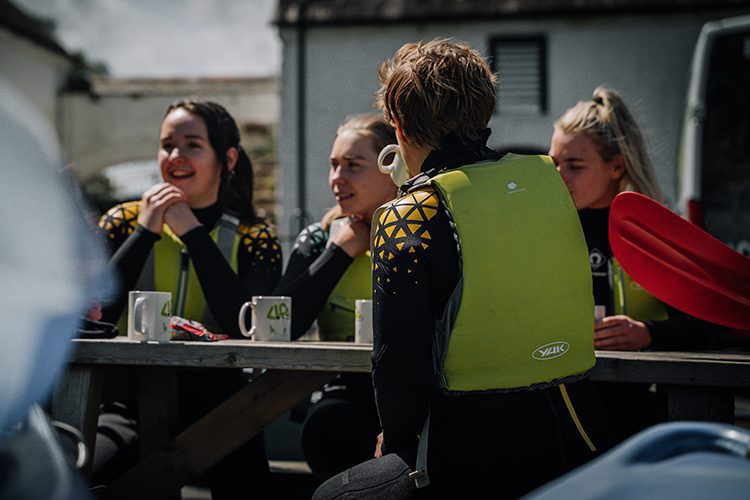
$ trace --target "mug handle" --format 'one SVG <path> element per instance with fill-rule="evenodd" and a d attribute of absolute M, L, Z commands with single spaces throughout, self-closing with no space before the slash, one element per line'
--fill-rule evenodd
<path fill-rule="evenodd" d="M 242 335 L 248 338 L 252 338 L 253 335 L 256 328 L 257 327 L 253 324 L 248 332 L 245 326 L 245 317 L 248 307 L 255 308 L 255 303 L 250 301 L 244 303 L 241 308 L 239 312 L 239 318 L 238 316 L 239 325 Z"/>
<path fill-rule="evenodd" d="M 143 320 L 143 309 L 145 306 L 146 301 L 146 297 L 138 297 L 135 302 L 133 310 L 134 314 L 134 319 L 133 324 L 135 333 L 146 336 L 147 334 L 145 326 Z"/>
<path fill-rule="evenodd" d="M 401 155 L 401 150 L 397 144 L 391 144 L 384 147 L 379 154 L 377 163 L 380 172 L 384 174 L 389 174 L 393 182 L 398 186 L 400 186 L 410 178 L 408 169 Z M 391 154 L 394 154 L 394 160 L 389 164 L 385 164 L 385 157 Z"/>

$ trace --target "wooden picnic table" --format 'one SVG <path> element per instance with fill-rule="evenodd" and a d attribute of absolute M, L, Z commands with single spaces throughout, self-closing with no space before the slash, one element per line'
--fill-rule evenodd
<path fill-rule="evenodd" d="M 53 392 L 52 417 L 81 429 L 89 444 L 93 445 L 102 385 L 108 367 L 115 365 L 128 367 L 139 382 L 139 400 L 141 451 L 142 461 L 108 487 L 108 498 L 168 498 L 278 418 L 340 372 L 369 372 L 371 345 L 340 342 L 258 342 L 243 340 L 212 342 L 172 342 L 161 344 L 145 344 L 119 337 L 106 340 L 74 340 L 68 368 Z M 735 390 L 750 387 L 750 354 L 734 353 L 635 352 L 597 351 L 597 365 L 591 372 L 592 380 L 655 383 L 666 388 L 670 399 L 670 419 L 726 421 L 733 419 Z M 251 367 L 260 374 L 249 384 L 194 424 L 174 437 L 171 432 L 173 405 L 169 397 L 177 368 L 242 368 Z"/>

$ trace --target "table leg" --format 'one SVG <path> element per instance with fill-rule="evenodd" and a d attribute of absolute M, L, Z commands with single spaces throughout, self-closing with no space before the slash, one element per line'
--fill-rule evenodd
<path fill-rule="evenodd" d="M 107 498 L 163 498 L 173 494 L 182 486 L 196 479 L 212 466 L 258 433 L 267 425 L 335 376 L 336 372 L 318 372 L 279 370 L 269 370 L 258 377 L 219 406 L 171 440 L 162 448 L 151 454 L 112 484 L 107 491 Z"/>
<path fill-rule="evenodd" d="M 143 458 L 165 445 L 173 436 L 177 414 L 176 405 L 176 369 L 167 367 L 160 367 L 144 366 L 138 368 L 138 402 L 140 457 Z"/>
<path fill-rule="evenodd" d="M 84 436 L 89 452 L 89 460 L 83 470 L 84 474 L 89 475 L 94 453 L 98 415 L 102 389 L 102 369 L 96 366 L 72 364 L 68 366 L 58 381 L 53 390 L 50 413 L 52 419 L 69 424 L 79 430 Z"/>

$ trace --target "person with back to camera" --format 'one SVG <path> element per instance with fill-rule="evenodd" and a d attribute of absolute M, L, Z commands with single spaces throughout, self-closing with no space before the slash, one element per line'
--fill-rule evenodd
<path fill-rule="evenodd" d="M 253 204 L 253 174 L 250 160 L 240 144 L 239 132 L 235 121 L 221 105 L 208 101 L 183 100 L 169 106 L 160 127 L 158 163 L 164 181 L 147 189 L 140 200 L 117 205 L 101 217 L 99 225 L 112 247 L 112 262 L 120 277 L 120 293 L 113 303 L 103 305 L 102 314 L 105 321 L 116 322 L 125 317 L 128 290 L 155 290 L 172 292 L 173 314 L 203 323 L 211 331 L 225 333 L 234 338 L 242 338 L 237 320 L 240 307 L 254 295 L 270 294 L 282 273 L 280 247 L 273 228 L 256 216 Z M 237 491 L 251 491 L 263 498 L 270 498 L 270 476 L 261 434 L 217 464 L 206 476 L 214 499 L 235 497 Z M 240 369 L 195 370 L 181 370 L 178 374 L 178 405 L 180 426 L 189 425 L 246 384 L 248 379 Z M 109 404 L 100 419 L 93 478 L 107 483 L 118 473 L 134 447 L 122 449 L 119 442 L 133 443 L 136 418 L 126 400 Z"/>
<path fill-rule="evenodd" d="M 719 328 L 667 307 L 631 280 L 613 257 L 608 237 L 609 207 L 616 195 L 625 190 L 631 190 L 661 201 L 661 195 L 640 128 L 618 93 L 610 89 L 599 87 L 594 91 L 592 100 L 580 102 L 565 112 L 555 123 L 549 151 L 578 211 L 588 247 L 595 304 L 606 307 L 606 314 L 595 323 L 594 345 L 596 349 L 615 350 L 692 350 L 711 347 L 713 332 Z M 666 418 L 666 402 L 662 395 L 650 391 L 648 384 L 610 383 L 598 382 L 596 386 L 619 441 Z"/>
<path fill-rule="evenodd" d="M 591 284 L 583 235 L 570 198 L 549 157 L 508 154 L 501 159 L 486 144 L 491 131 L 486 127 L 494 111 L 496 78 L 478 52 L 467 44 L 441 39 L 405 45 L 381 65 L 378 103 L 396 129 L 401 156 L 413 178 L 401 186 L 400 197 L 376 212 L 373 233 L 373 313 L 374 317 L 373 382 L 382 431 L 381 457 L 365 462 L 331 478 L 317 489 L 314 498 L 516 498 L 594 457 L 610 444 L 609 428 L 586 372 L 594 365 Z"/>
<path fill-rule="evenodd" d="M 337 204 L 326 213 L 321 222 L 310 225 L 299 234 L 285 271 L 274 294 L 291 296 L 293 301 L 292 316 L 293 339 L 302 336 L 317 318 L 320 340 L 339 341 L 354 340 L 354 300 L 370 299 L 372 294 L 372 278 L 369 248 L 370 223 L 377 208 L 395 197 L 397 188 L 389 176 L 378 171 L 378 154 L 387 145 L 396 143 L 394 129 L 383 120 L 382 115 L 363 114 L 351 117 L 338 127 L 330 156 L 328 179 Z M 373 456 L 379 426 L 370 375 L 343 373 L 322 389 L 322 397 L 308 408 L 301 435 L 302 449 L 306 460 L 317 477 L 323 480 Z M 335 235 L 331 230 L 332 223 L 341 225 Z"/>

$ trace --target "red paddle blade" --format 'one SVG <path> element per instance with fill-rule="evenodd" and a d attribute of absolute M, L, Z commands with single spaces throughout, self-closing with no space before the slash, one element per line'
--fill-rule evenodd
<path fill-rule="evenodd" d="M 742 330 L 750 330 L 750 260 L 664 206 L 646 196 L 631 192 L 622 192 L 611 203 L 609 222 L 609 239 L 613 253 L 624 270 L 639 284 L 650 293 L 665 303 L 695 317 L 713 323 Z"/>

